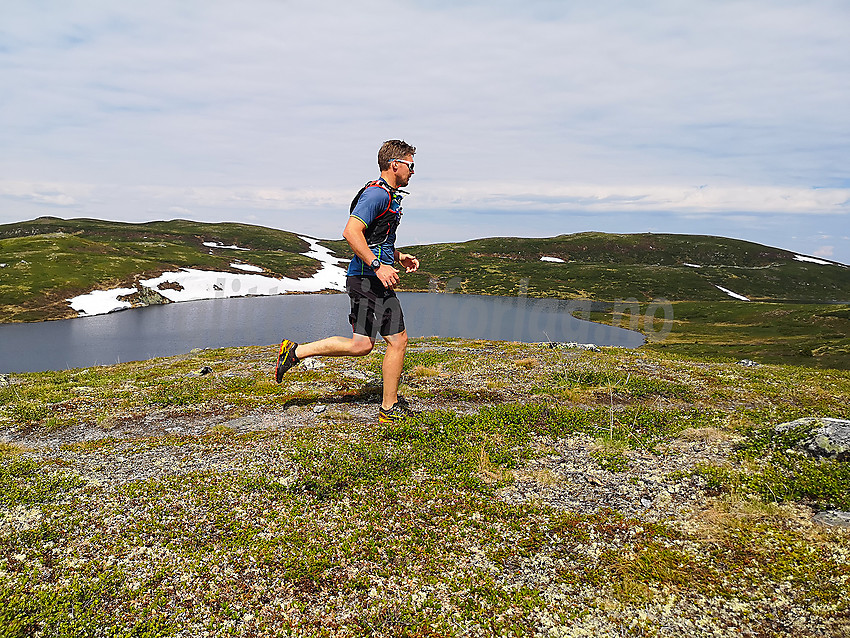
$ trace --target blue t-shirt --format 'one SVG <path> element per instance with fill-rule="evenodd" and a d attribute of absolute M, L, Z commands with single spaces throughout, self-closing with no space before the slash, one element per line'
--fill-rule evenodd
<path fill-rule="evenodd" d="M 396 231 L 402 216 L 401 193 L 390 188 L 382 178 L 377 181 L 385 187 L 370 186 L 363 191 L 351 215 L 366 224 L 365 234 L 372 252 L 382 263 L 390 265 L 394 263 Z M 376 276 L 370 265 L 355 255 L 348 266 L 347 276 L 357 275 Z M 392 194 L 391 204 L 388 189 Z"/>

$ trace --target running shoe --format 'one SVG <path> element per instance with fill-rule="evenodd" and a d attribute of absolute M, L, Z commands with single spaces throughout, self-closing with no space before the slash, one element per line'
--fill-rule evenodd
<path fill-rule="evenodd" d="M 415 415 L 415 413 L 405 406 L 400 403 L 402 402 L 398 402 L 388 409 L 380 408 L 379 413 L 379 423 L 384 424 L 389 424 L 397 422 Z"/>
<path fill-rule="evenodd" d="M 275 378 L 277 383 L 281 383 L 284 373 L 297 364 L 301 361 L 296 357 L 295 352 L 298 344 L 284 339 L 281 344 L 279 356 L 277 361 Z"/>

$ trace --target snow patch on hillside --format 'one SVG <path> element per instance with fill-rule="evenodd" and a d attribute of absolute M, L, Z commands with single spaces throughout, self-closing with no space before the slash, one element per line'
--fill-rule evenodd
<path fill-rule="evenodd" d="M 821 259 L 799 255 L 795 255 L 794 260 L 803 262 L 814 263 L 820 265 L 832 265 L 832 262 L 826 261 Z"/>
<path fill-rule="evenodd" d="M 241 263 L 231 263 L 230 266 L 232 268 L 249 272 L 263 272 L 263 268 L 249 264 Z"/>
<path fill-rule="evenodd" d="M 717 285 L 715 287 L 730 296 L 736 299 L 744 301 L 750 301 L 748 298 L 742 295 L 735 293 L 732 291 Z"/>
<path fill-rule="evenodd" d="M 203 242 L 203 245 L 207 247 L 222 249 L 227 249 L 244 251 L 248 251 L 251 249 L 235 246 L 237 245 L 225 245 L 219 242 Z"/>
<path fill-rule="evenodd" d="M 132 294 L 137 292 L 137 288 L 118 288 L 100 291 L 95 291 L 74 298 L 69 300 L 71 307 L 80 314 L 86 316 L 105 314 L 116 311 L 132 307 L 130 302 L 119 300 L 118 297 Z"/>
<path fill-rule="evenodd" d="M 142 286 L 153 289 L 170 301 L 177 302 L 207 299 L 252 296 L 267 296 L 295 292 L 304 293 L 334 290 L 345 291 L 346 270 L 338 265 L 349 260 L 334 257 L 330 250 L 320 245 L 316 239 L 300 237 L 310 244 L 310 249 L 304 255 L 319 261 L 323 265 L 314 276 L 302 279 L 278 278 L 256 274 L 240 274 L 184 268 L 174 272 L 168 272 L 158 277 L 139 281 Z M 132 307 L 130 303 L 117 298 L 139 292 L 136 287 L 94 291 L 68 300 L 74 310 L 83 316 L 99 315 Z M 262 272 L 261 268 L 249 264 L 233 263 L 230 267 L 251 272 Z M 233 246 L 223 246 L 216 244 L 216 248 L 246 249 Z"/>

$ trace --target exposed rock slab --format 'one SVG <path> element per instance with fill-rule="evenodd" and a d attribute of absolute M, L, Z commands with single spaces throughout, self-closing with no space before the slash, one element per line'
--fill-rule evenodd
<path fill-rule="evenodd" d="M 829 458 L 841 461 L 850 461 L 850 420 L 814 417 L 807 417 L 775 426 L 778 432 L 786 432 L 800 428 L 809 430 L 806 436 L 797 443 L 797 448 L 812 456 L 822 458 Z"/>
<path fill-rule="evenodd" d="M 850 512 L 846 512 L 837 510 L 821 511 L 813 516 L 813 521 L 826 526 L 837 527 L 850 528 Z"/>

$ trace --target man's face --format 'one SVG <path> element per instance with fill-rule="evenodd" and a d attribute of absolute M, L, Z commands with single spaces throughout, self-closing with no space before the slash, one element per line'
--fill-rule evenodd
<path fill-rule="evenodd" d="M 414 171 L 412 167 L 414 162 L 413 155 L 407 155 L 401 160 L 393 161 L 396 168 L 397 187 L 402 187 L 407 186 Z"/>

